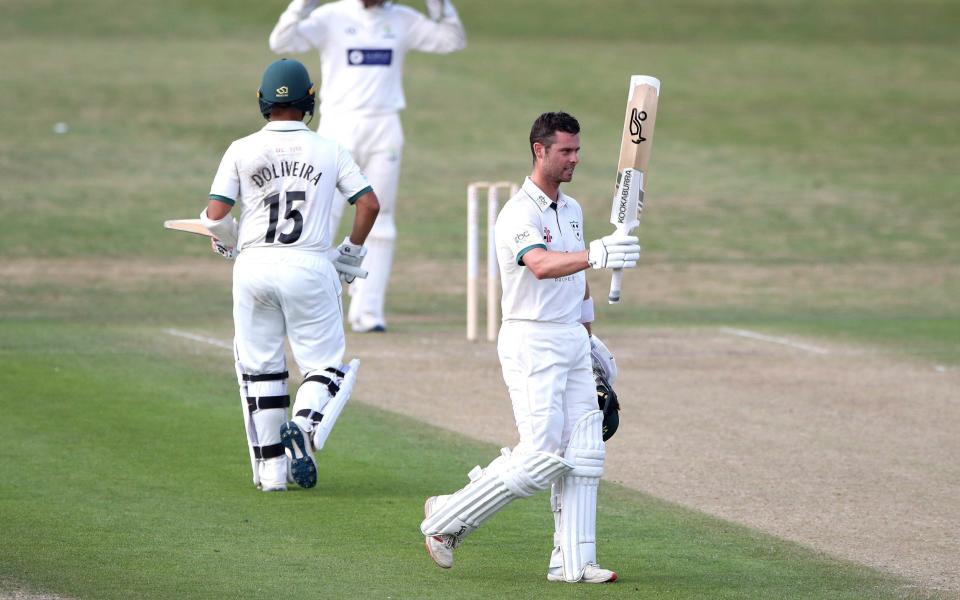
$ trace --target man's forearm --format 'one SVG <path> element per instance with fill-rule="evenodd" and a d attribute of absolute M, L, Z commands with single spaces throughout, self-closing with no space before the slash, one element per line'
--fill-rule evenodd
<path fill-rule="evenodd" d="M 548 251 L 542 248 L 536 248 L 526 253 L 523 258 L 524 263 L 538 279 L 545 279 L 567 276 L 589 268 L 586 251 L 572 252 L 562 252 Z"/>
<path fill-rule="evenodd" d="M 349 237 L 351 242 L 358 245 L 363 245 L 376 220 L 379 210 L 379 202 L 375 193 L 371 191 L 365 194 L 358 199 L 356 203 L 356 213 L 351 233 Z"/>

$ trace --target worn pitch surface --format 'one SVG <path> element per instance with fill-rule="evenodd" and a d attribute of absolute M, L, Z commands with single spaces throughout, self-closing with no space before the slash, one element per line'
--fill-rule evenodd
<path fill-rule="evenodd" d="M 655 329 L 604 336 L 623 371 L 616 387 L 622 401 L 621 428 L 608 445 L 606 479 L 736 522 L 941 589 L 960 589 L 960 576 L 952 566 L 960 563 L 960 467 L 955 458 L 960 455 L 960 372 L 920 362 L 911 364 L 872 351 L 813 342 L 824 354 L 782 344 L 740 337 L 725 331 Z M 353 335 L 348 337 L 349 354 L 364 357 L 356 398 L 480 440 L 506 445 L 517 443 L 512 414 L 492 342 L 469 343 L 456 334 Z"/>

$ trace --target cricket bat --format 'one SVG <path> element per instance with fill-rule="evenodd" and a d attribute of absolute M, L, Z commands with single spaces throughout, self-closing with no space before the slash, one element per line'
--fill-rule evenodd
<path fill-rule="evenodd" d="M 168 229 L 186 232 L 209 237 L 214 237 L 212 233 L 205 227 L 201 224 L 201 220 L 198 218 L 196 219 L 186 219 L 166 220 L 164 223 L 164 227 Z"/>
<path fill-rule="evenodd" d="M 660 85 L 660 81 L 655 77 L 643 75 L 633 75 L 630 80 L 619 156 L 616 191 L 613 199 L 610 222 L 615 226 L 616 233 L 627 235 L 639 225 L 643 204 L 644 188 L 653 141 Z M 614 269 L 608 301 L 611 305 L 620 302 L 623 269 Z"/>

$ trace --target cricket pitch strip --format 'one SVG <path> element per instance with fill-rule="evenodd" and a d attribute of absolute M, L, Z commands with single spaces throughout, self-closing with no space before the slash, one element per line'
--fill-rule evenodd
<path fill-rule="evenodd" d="M 635 329 L 627 334 L 601 335 L 617 358 L 621 373 L 615 386 L 622 403 L 620 430 L 608 443 L 605 479 L 844 558 L 910 579 L 929 589 L 960 590 L 960 575 L 952 566 L 960 563 L 960 467 L 955 458 L 960 455 L 960 371 L 920 362 L 909 363 L 871 351 L 815 343 L 827 353 L 730 334 L 722 330 Z M 517 440 L 509 399 L 501 377 L 494 343 L 467 343 L 459 330 L 448 334 L 348 335 L 349 354 L 362 357 L 366 375 L 357 381 L 358 400 L 490 443 L 513 446 Z M 431 394 L 418 385 L 395 385 L 411 373 L 422 373 L 430 382 Z"/>

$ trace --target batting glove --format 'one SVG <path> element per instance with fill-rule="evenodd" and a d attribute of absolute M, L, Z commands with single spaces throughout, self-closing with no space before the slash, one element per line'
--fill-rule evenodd
<path fill-rule="evenodd" d="M 352 283 L 356 277 L 367 278 L 367 271 L 359 268 L 368 250 L 364 246 L 353 244 L 347 236 L 342 243 L 337 247 L 338 255 L 333 259 L 333 264 L 335 268 L 339 273 L 341 280 L 345 283 Z"/>
<path fill-rule="evenodd" d="M 588 253 L 588 263 L 595 269 L 601 269 L 606 268 L 610 269 L 629 268 L 635 267 L 641 251 L 637 237 L 615 233 L 590 242 Z"/>
<path fill-rule="evenodd" d="M 227 260 L 231 260 L 235 259 L 238 253 L 234 247 L 226 245 L 216 238 L 211 238 L 211 246 L 214 253 L 218 254 Z"/>

